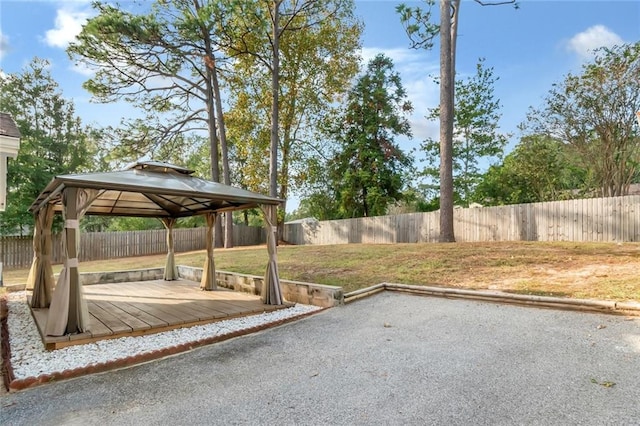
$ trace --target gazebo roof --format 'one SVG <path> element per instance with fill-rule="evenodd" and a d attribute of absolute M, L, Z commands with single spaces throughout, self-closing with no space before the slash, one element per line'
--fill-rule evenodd
<path fill-rule="evenodd" d="M 121 171 L 63 175 L 54 177 L 30 207 L 29 212 L 36 212 L 47 204 L 55 204 L 57 212 L 62 210 L 62 190 L 66 187 L 73 187 L 100 190 L 99 194 L 85 214 L 97 215 L 152 217 L 184 217 L 207 213 L 252 208 L 262 204 L 271 205 L 279 205 L 283 200 L 191 176 L 194 171 L 175 165 L 153 161 L 135 162 Z"/>

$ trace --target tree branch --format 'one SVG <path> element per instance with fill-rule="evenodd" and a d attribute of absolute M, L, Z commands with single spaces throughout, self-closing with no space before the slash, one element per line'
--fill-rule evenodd
<path fill-rule="evenodd" d="M 517 5 L 517 0 L 508 0 L 496 1 L 492 1 L 474 0 L 474 1 L 482 6 L 496 6 L 508 4 L 512 4 Z"/>

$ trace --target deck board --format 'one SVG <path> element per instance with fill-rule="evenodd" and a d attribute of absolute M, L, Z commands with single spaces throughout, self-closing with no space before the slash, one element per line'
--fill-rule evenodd
<path fill-rule="evenodd" d="M 129 326 L 119 318 L 109 311 L 102 308 L 94 302 L 88 302 L 88 307 L 90 312 L 115 334 L 127 332 L 132 332 L 133 328 Z"/>
<path fill-rule="evenodd" d="M 182 317 L 174 315 L 168 308 L 164 310 L 159 306 L 154 304 L 141 302 L 129 302 L 130 305 L 145 312 L 149 315 L 155 316 L 168 324 L 182 324 L 186 322 Z"/>
<path fill-rule="evenodd" d="M 152 315 L 141 309 L 136 307 L 129 303 L 125 302 L 121 302 L 117 304 L 122 310 L 135 317 L 138 318 L 148 324 L 151 328 L 158 327 L 163 327 L 169 325 L 168 322 L 156 316 Z"/>
<path fill-rule="evenodd" d="M 122 308 L 121 304 L 103 301 L 94 301 L 93 304 L 98 307 L 111 314 L 120 320 L 132 329 L 144 329 L 151 328 L 151 325 L 138 317 L 132 315 L 124 309 Z"/>
<path fill-rule="evenodd" d="M 174 281 L 155 280 L 149 281 L 88 285 L 83 288 L 90 315 L 90 330 L 84 333 L 57 337 L 43 336 L 49 309 L 34 309 L 33 314 L 47 349 L 55 349 L 75 344 L 81 344 L 119 337 L 144 335 L 198 324 L 202 324 L 285 308 L 291 305 L 264 305 L 259 296 L 222 289 L 211 291 L 200 291 L 199 283 L 182 279 Z"/>
<path fill-rule="evenodd" d="M 97 318 L 96 318 L 95 314 L 90 312 L 90 330 L 91 336 L 96 338 L 99 337 L 110 336 L 114 332 L 105 325 Z"/>

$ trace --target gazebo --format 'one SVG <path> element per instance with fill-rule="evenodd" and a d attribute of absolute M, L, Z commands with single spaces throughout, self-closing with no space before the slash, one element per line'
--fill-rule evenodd
<path fill-rule="evenodd" d="M 283 303 L 276 258 L 276 243 L 275 210 L 282 200 L 195 177 L 192 170 L 166 163 L 151 161 L 139 161 L 120 171 L 55 176 L 29 208 L 35 217 L 34 246 L 34 258 L 27 282 L 27 289 L 33 289 L 31 308 L 49 308 L 46 330 L 46 336 L 59 336 L 87 331 L 89 322 L 88 310 L 79 276 L 78 250 L 79 222 L 85 214 L 94 215 L 154 217 L 161 220 L 167 230 L 167 247 L 168 251 L 164 273 L 164 280 L 176 280 L 178 276 L 174 258 L 173 228 L 178 218 L 199 215 L 206 217 L 207 228 L 206 241 L 207 252 L 200 287 L 204 290 L 216 290 L 214 256 L 214 227 L 218 213 L 260 207 L 266 224 L 269 259 L 261 295 L 264 304 L 279 305 Z M 61 213 L 64 220 L 63 238 L 64 264 L 54 290 L 51 260 L 52 246 L 51 229 L 55 213 Z"/>

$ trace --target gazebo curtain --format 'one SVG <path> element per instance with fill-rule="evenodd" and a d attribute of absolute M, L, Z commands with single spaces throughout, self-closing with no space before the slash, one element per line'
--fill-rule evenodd
<path fill-rule="evenodd" d="M 52 248 L 52 243 L 51 230 L 53 222 L 54 212 L 54 206 L 48 204 L 35 214 L 35 224 L 33 244 L 34 253 L 34 257 L 30 271 L 27 280 L 26 289 L 33 290 L 31 304 L 32 308 L 48 308 L 51 302 L 52 293 L 54 278 L 51 262 Z"/>
<path fill-rule="evenodd" d="M 46 335 L 59 336 L 66 334 L 87 332 L 89 325 L 89 317 L 87 305 L 83 295 L 83 290 L 79 277 L 78 263 L 79 251 L 79 221 L 98 194 L 99 190 L 65 187 L 62 193 L 63 217 L 65 223 L 62 237 L 64 257 L 64 265 L 57 282 L 50 305 L 48 321 L 46 327 Z"/>
<path fill-rule="evenodd" d="M 277 206 L 273 205 L 260 205 L 266 225 L 267 237 L 267 246 L 269 259 L 267 266 L 261 294 L 263 303 L 271 305 L 281 305 L 283 301 L 280 285 L 277 261 L 277 249 L 276 245 L 277 231 L 276 212 Z"/>
<path fill-rule="evenodd" d="M 206 242 L 207 254 L 204 265 L 200 288 L 203 290 L 214 290 L 217 288 L 215 267 L 214 258 L 215 234 L 215 225 L 217 213 L 209 213 L 205 216 L 207 224 Z"/>
<path fill-rule="evenodd" d="M 165 227 L 167 231 L 166 241 L 167 243 L 167 249 L 168 251 L 165 265 L 164 274 L 163 276 L 164 280 L 178 280 L 178 273 L 176 263 L 175 265 L 174 247 L 173 228 L 177 220 L 176 218 L 162 218 L 161 220 Z"/>

